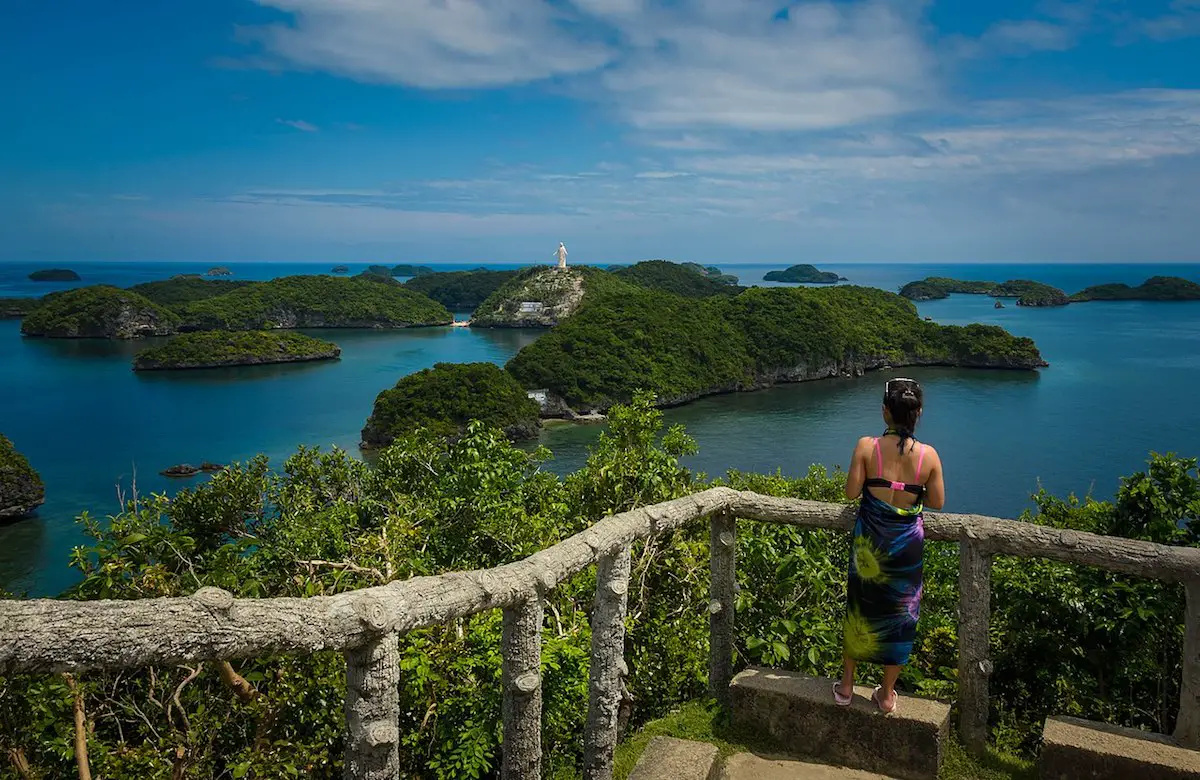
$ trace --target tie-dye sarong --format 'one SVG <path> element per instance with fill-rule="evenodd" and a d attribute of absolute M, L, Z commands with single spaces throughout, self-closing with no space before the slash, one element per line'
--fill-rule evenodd
<path fill-rule="evenodd" d="M 855 524 L 850 557 L 844 639 L 846 654 L 852 659 L 886 665 L 906 665 L 912 649 L 918 618 L 923 585 L 923 519 L 919 506 L 912 510 L 899 510 L 864 490 Z"/>

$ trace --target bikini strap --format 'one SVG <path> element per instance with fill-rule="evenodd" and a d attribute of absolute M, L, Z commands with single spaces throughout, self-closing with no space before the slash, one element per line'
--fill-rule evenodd
<path fill-rule="evenodd" d="M 921 482 L 921 471 L 924 455 L 925 457 L 926 445 L 920 444 L 921 448 L 919 453 L 916 471 L 916 481 Z"/>
<path fill-rule="evenodd" d="M 882 478 L 882 459 L 880 447 L 880 438 L 876 437 L 874 440 L 874 447 L 877 464 L 877 478 Z"/>

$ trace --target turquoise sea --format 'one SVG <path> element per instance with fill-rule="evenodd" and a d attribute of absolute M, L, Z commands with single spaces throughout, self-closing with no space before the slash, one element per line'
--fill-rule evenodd
<path fill-rule="evenodd" d="M 23 339 L 18 321 L 0 321 L 0 429 L 27 455 L 47 483 L 47 502 L 36 517 L 0 527 L 0 587 L 39 596 L 57 593 L 74 579 L 67 565 L 69 549 L 81 540 L 73 519 L 84 510 L 102 516 L 118 511 L 118 491 L 169 492 L 185 484 L 158 476 L 160 469 L 181 462 L 244 460 L 262 451 L 277 464 L 300 444 L 355 448 L 375 395 L 404 375 L 441 361 L 506 360 L 539 333 L 440 328 L 391 332 L 321 331 L 344 348 L 336 363 L 242 368 L 155 375 L 133 374 L 129 360 L 144 343 Z M 937 369 L 904 370 L 926 387 L 926 411 L 919 434 L 941 450 L 947 470 L 948 510 L 1014 517 L 1030 505 L 1029 495 L 1041 485 L 1053 492 L 1112 496 L 1120 476 L 1141 468 L 1150 450 L 1200 456 L 1200 415 L 1195 414 L 1195 388 L 1200 386 L 1200 303 L 1088 303 L 1057 309 L 993 308 L 988 297 L 957 296 L 920 305 L 921 313 L 945 324 L 992 323 L 1035 339 L 1051 367 L 1036 373 Z M 812 463 L 843 465 L 857 436 L 878 432 L 882 374 L 710 398 L 667 412 L 668 422 L 684 424 L 701 446 L 688 465 L 715 476 L 731 468 L 801 474 Z M 1137 283 L 1154 274 L 1170 274 L 1200 281 L 1200 265 L 954 265 L 857 264 L 823 265 L 856 283 L 894 290 L 907 281 L 935 274 L 973 279 L 1032 278 L 1072 291 L 1110 280 Z M 129 284 L 207 270 L 209 264 L 74 264 L 86 283 Z M 599 426 L 554 426 L 543 433 L 541 442 L 555 451 L 554 470 L 567 472 L 581 465 Z M 4 264 L 0 266 L 0 296 L 36 295 L 77 285 L 39 284 L 24 279 L 34 265 Z M 263 279 L 289 274 L 327 272 L 324 264 L 226 264 L 238 278 Z M 723 267 L 749 284 L 785 264 Z"/>

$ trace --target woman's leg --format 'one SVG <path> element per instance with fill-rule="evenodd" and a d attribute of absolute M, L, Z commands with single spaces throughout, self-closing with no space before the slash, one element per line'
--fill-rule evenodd
<path fill-rule="evenodd" d="M 882 706 L 887 709 L 891 709 L 895 700 L 896 695 L 895 690 L 895 685 L 901 671 L 901 667 L 897 665 L 884 665 L 884 671 L 883 680 L 878 697 Z"/>
<path fill-rule="evenodd" d="M 844 667 L 842 679 L 839 688 L 839 693 L 844 696 L 849 696 L 853 694 L 853 689 L 856 665 L 856 661 L 848 656 L 844 656 Z"/>

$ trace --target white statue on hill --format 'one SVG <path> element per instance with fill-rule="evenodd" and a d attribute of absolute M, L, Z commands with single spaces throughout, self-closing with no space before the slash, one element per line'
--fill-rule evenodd
<path fill-rule="evenodd" d="M 557 258 L 559 268 L 566 268 L 567 251 L 564 244 L 561 241 L 555 255 Z"/>

